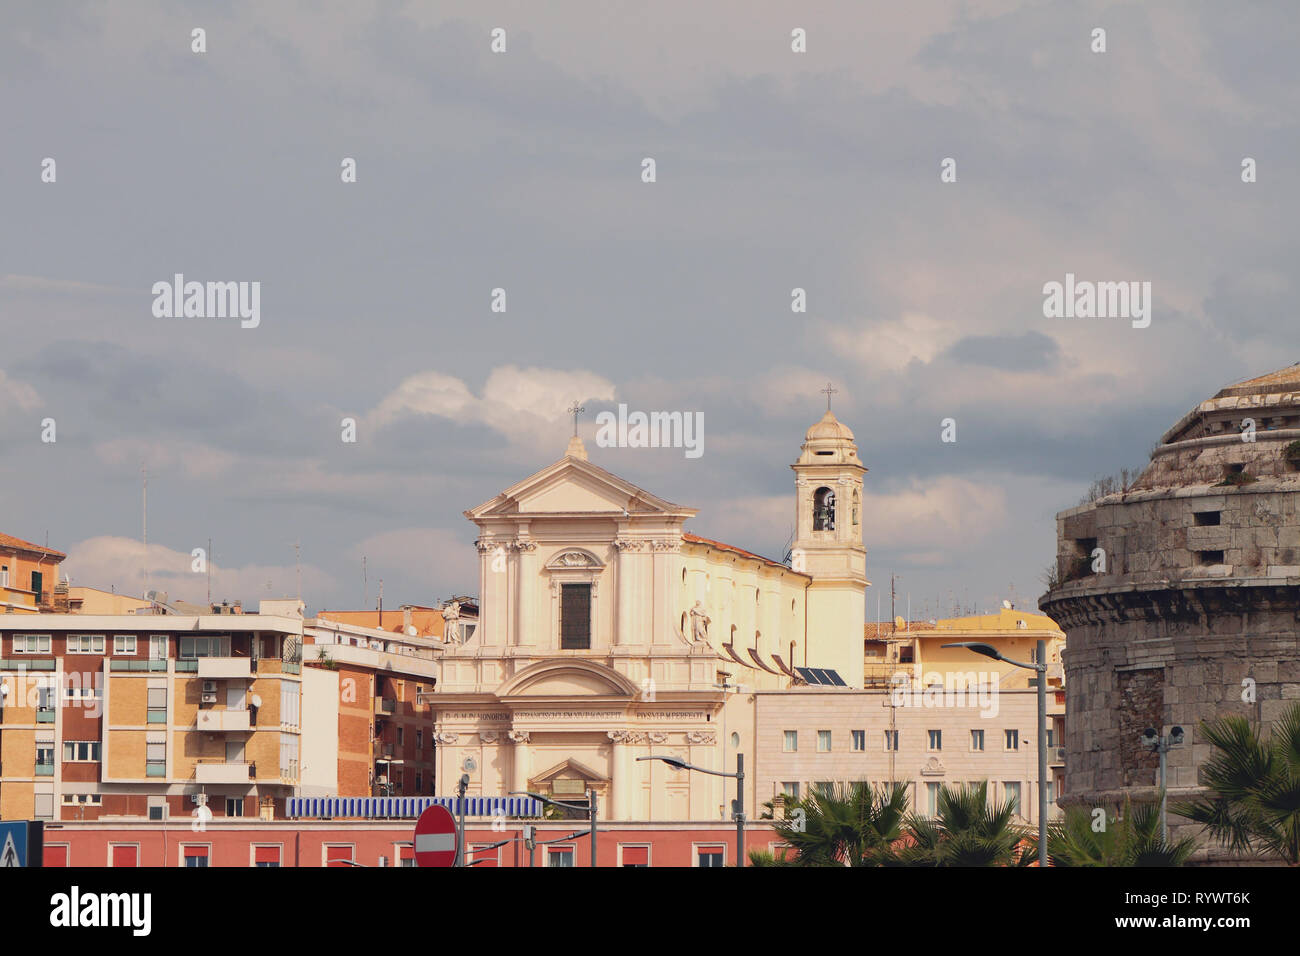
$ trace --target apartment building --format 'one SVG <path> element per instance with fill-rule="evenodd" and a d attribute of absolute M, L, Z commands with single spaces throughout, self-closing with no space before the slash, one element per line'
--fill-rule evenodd
<path fill-rule="evenodd" d="M 806 795 L 809 788 L 854 781 L 908 783 L 912 808 L 920 814 L 935 814 L 940 787 L 987 782 L 992 798 L 1015 800 L 1021 820 L 1033 823 L 1038 820 L 1037 693 L 1032 671 L 944 644 L 975 642 L 991 645 L 1009 659 L 1034 664 L 1038 639 L 1046 641 L 1048 779 L 1045 784 L 1050 815 L 1056 815 L 1064 774 L 1065 688 L 1060 654 L 1065 642 L 1061 630 L 1045 615 L 1004 607 L 998 613 L 932 621 L 867 626 L 865 690 L 804 686 L 755 692 L 753 704 L 757 743 L 753 764 L 757 803 L 780 806 Z"/>
<path fill-rule="evenodd" d="M 52 608 L 54 586 L 57 581 L 59 564 L 67 557 L 64 553 L 5 534 L 0 533 L 0 613 L 34 613 Z"/>
<path fill-rule="evenodd" d="M 435 728 L 430 705 L 443 645 L 438 638 L 398 630 L 390 631 L 327 619 L 323 614 L 306 623 L 303 656 L 313 704 L 311 739 L 306 743 L 314 756 L 301 788 L 304 796 L 426 796 L 435 794 Z M 332 695 L 331 701 L 317 703 L 316 682 L 324 682 L 320 697 Z M 420 631 L 415 624 L 407 624 L 407 630 Z M 334 719 L 336 736 L 327 726 Z"/>
<path fill-rule="evenodd" d="M 50 820 L 189 817 L 210 814 L 217 817 L 270 817 L 298 785 L 302 727 L 301 618 L 282 614 L 181 616 L 166 614 L 89 615 L 51 613 L 0 619 L 0 817 Z"/>

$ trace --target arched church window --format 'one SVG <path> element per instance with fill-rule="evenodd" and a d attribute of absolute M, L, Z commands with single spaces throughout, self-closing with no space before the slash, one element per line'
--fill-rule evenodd
<path fill-rule="evenodd" d="M 821 487 L 816 490 L 813 501 L 813 531 L 829 531 L 835 529 L 835 492 L 828 487 Z"/>
<path fill-rule="evenodd" d="M 687 619 L 688 617 L 687 612 L 683 612 L 681 616 L 681 633 L 686 636 L 687 628 Z"/>
<path fill-rule="evenodd" d="M 853 493 L 852 506 L 852 526 L 857 527 L 860 522 L 860 493 L 856 488 Z"/>

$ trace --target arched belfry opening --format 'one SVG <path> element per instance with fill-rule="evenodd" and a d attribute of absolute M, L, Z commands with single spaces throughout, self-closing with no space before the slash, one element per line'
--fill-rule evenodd
<path fill-rule="evenodd" d="M 831 488 L 822 486 L 815 491 L 813 499 L 813 531 L 833 531 L 835 527 L 835 512 L 836 504 L 835 493 Z"/>

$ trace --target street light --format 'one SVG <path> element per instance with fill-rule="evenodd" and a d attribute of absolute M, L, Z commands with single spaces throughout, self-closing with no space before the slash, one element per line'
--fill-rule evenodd
<path fill-rule="evenodd" d="M 1157 752 L 1159 756 L 1160 814 L 1162 841 L 1167 841 L 1168 834 L 1167 823 L 1167 796 L 1166 791 L 1167 753 L 1171 748 L 1181 746 L 1184 740 L 1184 731 L 1180 726 L 1173 726 L 1167 736 L 1160 736 L 1154 728 L 1147 728 L 1138 742 L 1144 747 Z"/>
<path fill-rule="evenodd" d="M 980 642 L 959 642 L 941 645 L 945 648 L 960 647 L 993 659 L 1036 672 L 1037 706 L 1039 813 L 1039 867 L 1047 867 L 1047 805 L 1046 788 L 1047 766 L 1046 717 L 1046 640 L 1039 639 L 1036 643 L 1036 663 L 1019 662 L 1006 657 L 993 645 Z"/>
<path fill-rule="evenodd" d="M 588 812 L 590 826 L 589 831 L 591 839 L 590 856 L 590 864 L 594 869 L 597 865 L 597 816 L 598 812 L 597 795 L 595 789 L 588 789 L 588 795 L 589 801 L 587 806 L 560 802 L 530 791 L 520 792 L 511 792 L 510 795 L 527 796 L 548 805 L 567 810 Z M 544 843 L 558 841 L 538 841 Z"/>
<path fill-rule="evenodd" d="M 737 771 L 733 773 L 705 768 L 689 764 L 678 758 L 664 755 L 640 756 L 636 761 L 659 760 L 678 770 L 690 770 L 718 776 L 733 778 L 737 780 L 737 796 L 734 806 L 734 815 L 736 822 L 736 867 L 744 867 L 744 829 L 743 788 L 744 775 L 743 766 L 743 754 L 737 752 Z"/>

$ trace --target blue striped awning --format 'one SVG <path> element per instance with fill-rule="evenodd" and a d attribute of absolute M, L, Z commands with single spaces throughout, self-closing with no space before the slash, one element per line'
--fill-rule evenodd
<path fill-rule="evenodd" d="M 429 806 L 434 803 L 447 807 L 455 816 L 460 814 L 460 800 L 454 797 L 310 797 L 306 798 L 289 798 L 287 802 L 287 816 L 295 818 L 311 817 L 416 818 Z M 509 817 L 536 817 L 541 815 L 542 806 L 539 800 L 528 797 L 501 796 L 497 797 L 464 797 L 464 815 L 468 817 L 504 816 Z"/>

